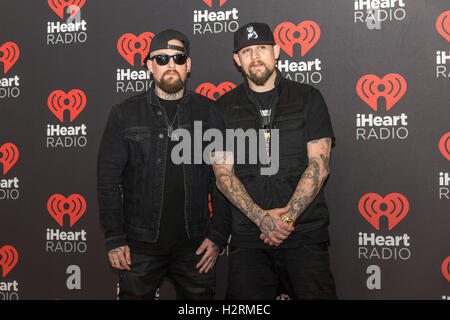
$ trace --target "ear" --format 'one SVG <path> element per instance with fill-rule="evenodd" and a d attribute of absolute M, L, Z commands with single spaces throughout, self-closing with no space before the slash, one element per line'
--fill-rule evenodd
<path fill-rule="evenodd" d="M 150 74 L 154 73 L 153 72 L 152 64 L 152 60 L 148 59 L 147 62 L 147 68 Z"/>
<path fill-rule="evenodd" d="M 280 46 L 277 44 L 276 43 L 273 47 L 274 53 L 274 57 L 276 61 L 279 57 L 280 53 Z"/>
<path fill-rule="evenodd" d="M 237 65 L 240 67 L 242 66 L 240 59 L 238 55 L 238 54 L 235 53 L 234 55 L 233 53 L 233 57 Z"/>
<path fill-rule="evenodd" d="M 187 67 L 187 72 L 190 73 L 192 69 L 192 64 L 191 59 L 192 58 L 188 57 L 186 65 Z"/>

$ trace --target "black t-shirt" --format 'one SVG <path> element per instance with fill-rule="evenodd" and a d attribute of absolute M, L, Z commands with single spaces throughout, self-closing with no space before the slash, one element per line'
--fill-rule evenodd
<path fill-rule="evenodd" d="M 165 172 L 164 195 L 158 241 L 155 243 L 149 243 L 133 240 L 129 240 L 131 250 L 136 253 L 155 255 L 160 255 L 169 254 L 172 249 L 189 248 L 195 248 L 199 243 L 198 239 L 190 241 L 188 238 L 185 227 L 185 219 L 184 208 L 185 200 L 184 177 L 182 164 L 178 165 L 174 164 L 171 158 L 171 154 L 172 150 L 178 141 L 172 141 L 169 137 Z M 172 124 L 174 131 L 178 126 L 178 121 L 177 106 L 180 100 L 164 100 L 158 98 L 162 107 L 166 110 L 168 125 Z"/>
<path fill-rule="evenodd" d="M 257 98 L 260 104 L 261 109 L 266 110 L 271 108 L 271 106 L 274 96 L 275 92 L 275 88 L 272 89 L 272 90 L 264 92 L 257 92 L 253 91 Z"/>
<path fill-rule="evenodd" d="M 322 95 L 319 90 L 313 88 L 308 102 L 309 106 L 309 110 L 307 120 L 306 122 L 307 124 L 306 128 L 307 132 L 307 142 L 324 138 L 331 138 L 334 143 L 335 138 L 329 114 L 328 110 L 327 105 Z"/>

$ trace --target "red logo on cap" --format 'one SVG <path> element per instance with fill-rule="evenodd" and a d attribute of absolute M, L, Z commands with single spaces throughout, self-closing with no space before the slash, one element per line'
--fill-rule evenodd
<path fill-rule="evenodd" d="M 48 0 L 48 4 L 51 9 L 52 9 L 62 20 L 64 16 L 64 11 L 65 7 L 69 6 L 73 8 L 70 14 L 70 17 L 74 16 L 81 8 L 85 3 L 86 0 Z"/>
<path fill-rule="evenodd" d="M 439 148 L 442 154 L 450 161 L 450 132 L 444 134 L 440 140 L 439 143 Z"/>
<path fill-rule="evenodd" d="M 407 89 L 407 84 L 405 79 L 401 75 L 392 73 L 385 76 L 381 79 L 375 75 L 372 74 L 366 75 L 360 78 L 356 86 L 356 90 L 361 99 L 369 105 L 373 110 L 377 111 L 377 99 L 381 96 L 385 98 L 386 102 L 386 110 L 391 109 L 404 95 Z"/>
<path fill-rule="evenodd" d="M 70 218 L 70 227 L 72 227 L 81 217 L 85 212 L 86 210 L 86 201 L 81 195 L 77 194 L 73 194 L 68 197 L 67 198 L 60 194 L 53 194 L 48 200 L 47 204 L 47 208 L 49 213 L 60 226 L 63 227 L 63 217 L 67 214 Z"/>
<path fill-rule="evenodd" d="M 446 40 L 450 42 L 450 10 L 444 12 L 440 15 L 436 21 L 436 28 L 439 34 L 445 38 Z"/>
<path fill-rule="evenodd" d="M 0 249 L 0 265 L 2 268 L 2 276 L 4 277 L 14 268 L 18 261 L 18 254 L 17 250 L 13 247 L 9 245 L 6 245 L 1 248 Z"/>
<path fill-rule="evenodd" d="M 4 62 L 4 73 L 6 74 L 17 61 L 19 57 L 20 51 L 18 45 L 13 42 L 7 42 L 0 46 L 0 62 Z"/>
<path fill-rule="evenodd" d="M 219 97 L 224 94 L 230 91 L 236 87 L 232 82 L 224 82 L 217 86 L 217 88 L 214 84 L 207 82 L 199 85 L 195 91 L 195 92 L 200 94 L 213 100 L 217 99 L 216 95 L 217 93 Z"/>
<path fill-rule="evenodd" d="M 301 56 L 304 56 L 318 41 L 320 37 L 321 33 L 319 25 L 313 21 L 304 21 L 297 25 L 290 22 L 284 22 L 280 24 L 275 28 L 274 33 L 274 38 L 276 42 L 289 56 L 293 57 L 293 47 L 295 43 L 299 43 L 301 47 Z"/>
<path fill-rule="evenodd" d="M 359 212 L 372 226 L 379 230 L 379 221 L 381 216 L 387 217 L 388 221 L 388 229 L 391 230 L 405 217 L 409 210 L 409 202 L 402 194 L 396 193 L 392 193 L 383 198 L 379 195 L 375 193 L 368 193 L 361 198 L 358 205 Z"/>
<path fill-rule="evenodd" d="M 0 163 L 2 163 L 3 167 L 3 174 L 5 175 L 15 164 L 18 160 L 19 156 L 19 151 L 17 147 L 14 144 L 10 143 L 4 143 L 0 148 Z"/>
<path fill-rule="evenodd" d="M 210 7 L 212 7 L 212 0 L 204 0 L 202 1 Z M 226 0 L 220 0 L 220 7 L 228 1 Z"/>
<path fill-rule="evenodd" d="M 450 282 L 450 256 L 443 261 L 442 266 L 442 272 L 445 278 Z"/>
<path fill-rule="evenodd" d="M 86 96 L 83 91 L 78 89 L 74 89 L 66 93 L 60 90 L 56 90 L 51 93 L 48 98 L 47 103 L 50 110 L 62 123 L 63 121 L 64 110 L 69 110 L 70 114 L 70 121 L 74 120 L 86 106 Z"/>
<path fill-rule="evenodd" d="M 134 66 L 134 57 L 137 52 L 141 55 L 141 64 L 143 64 L 145 58 L 148 54 L 150 49 L 150 45 L 153 38 L 154 34 L 150 32 L 145 32 L 137 37 L 134 34 L 128 33 L 125 34 L 120 37 L 117 43 L 117 49 L 119 53 L 130 65 Z"/>

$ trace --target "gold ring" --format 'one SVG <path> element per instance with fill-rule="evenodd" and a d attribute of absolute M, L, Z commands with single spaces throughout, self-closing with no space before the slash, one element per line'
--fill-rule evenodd
<path fill-rule="evenodd" d="M 283 215 L 280 216 L 281 220 L 291 226 L 294 226 L 294 221 L 290 218 L 287 216 L 283 214 Z"/>

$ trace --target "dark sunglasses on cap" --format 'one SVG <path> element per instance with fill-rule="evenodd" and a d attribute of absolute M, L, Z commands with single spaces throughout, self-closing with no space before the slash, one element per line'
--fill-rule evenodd
<path fill-rule="evenodd" d="M 161 55 L 156 55 L 150 58 L 151 60 L 155 59 L 158 65 L 162 65 L 160 66 L 166 65 L 168 64 L 171 58 L 173 58 L 174 62 L 179 65 L 182 65 L 186 63 L 188 57 L 184 54 L 166 55 L 168 54 L 159 54 Z"/>

